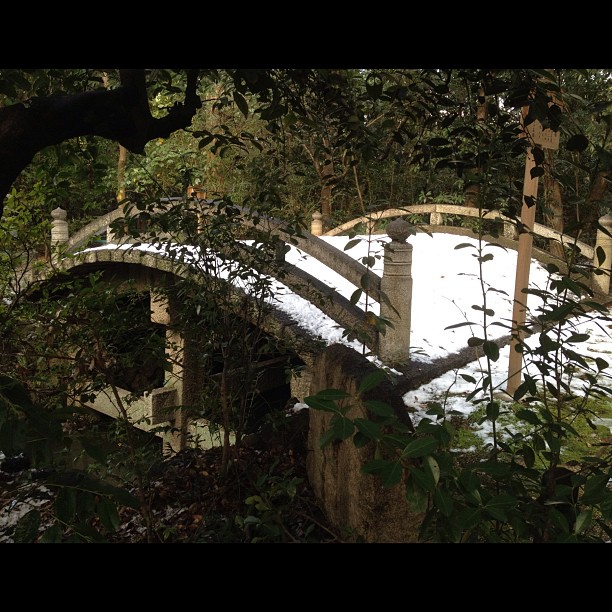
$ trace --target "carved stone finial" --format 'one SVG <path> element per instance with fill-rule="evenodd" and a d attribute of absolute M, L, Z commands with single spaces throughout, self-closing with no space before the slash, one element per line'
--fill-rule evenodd
<path fill-rule="evenodd" d="M 59 207 L 51 211 L 51 217 L 55 220 L 65 221 L 67 217 L 67 211 L 63 209 Z"/>
<path fill-rule="evenodd" d="M 405 242 L 410 234 L 410 230 L 411 226 L 408 222 L 401 218 L 397 218 L 388 224 L 386 229 L 388 234 L 393 241 L 398 242 Z"/>
<path fill-rule="evenodd" d="M 612 215 L 608 214 L 607 214 L 599 218 L 599 223 L 607 229 L 612 228 Z"/>

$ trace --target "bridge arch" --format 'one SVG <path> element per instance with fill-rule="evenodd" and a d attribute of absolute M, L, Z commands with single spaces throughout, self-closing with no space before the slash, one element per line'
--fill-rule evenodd
<path fill-rule="evenodd" d="M 172 289 L 181 278 L 189 278 L 201 283 L 207 280 L 192 271 L 188 265 L 173 261 L 161 253 L 148 252 L 130 244 L 121 249 L 101 248 L 87 250 L 59 261 L 54 270 L 39 271 L 35 285 L 52 282 L 64 276 L 77 277 L 99 271 L 102 280 L 113 284 L 121 292 L 121 286 L 149 294 L 151 323 L 164 326 L 168 361 L 174 364 L 166 376 L 162 386 L 142 395 L 139 400 L 130 404 L 130 417 L 133 422 L 149 422 L 142 429 L 166 425 L 176 431 L 161 434 L 166 448 L 177 451 L 189 444 L 193 437 L 204 438 L 204 445 L 215 445 L 214 441 L 206 430 L 208 423 L 201 419 L 185 419 L 181 410 L 172 408 L 193 405 L 199 393 L 202 372 L 193 356 L 197 338 L 182 334 L 175 326 Z M 286 356 L 272 355 L 254 366 L 262 373 L 258 392 L 263 395 L 284 384 L 285 367 L 300 365 L 301 376 L 292 378 L 287 399 L 292 396 L 302 398 L 309 394 L 310 374 L 314 359 L 326 344 L 273 304 L 267 304 L 264 316 L 258 315 L 256 308 L 242 310 L 244 318 L 274 340 Z M 117 406 L 109 390 L 103 390 L 89 406 L 110 416 L 118 417 Z M 243 301 L 246 295 L 241 289 L 232 288 L 232 294 Z M 131 394 L 127 389 L 119 389 L 120 394 L 123 399 Z M 277 382 L 282 375 L 283 383 Z"/>

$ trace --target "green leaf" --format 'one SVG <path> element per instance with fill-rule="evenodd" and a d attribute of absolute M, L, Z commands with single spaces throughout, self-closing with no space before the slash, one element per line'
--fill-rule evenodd
<path fill-rule="evenodd" d="M 478 508 L 473 508 L 469 507 L 463 509 L 457 516 L 457 523 L 462 530 L 468 530 L 478 525 L 482 518 L 482 511 Z"/>
<path fill-rule="evenodd" d="M 326 412 L 339 413 L 339 410 L 337 406 L 334 401 L 328 400 L 323 400 L 316 396 L 309 396 L 304 398 L 304 402 L 311 408 L 326 411 Z"/>
<path fill-rule="evenodd" d="M 588 146 L 589 142 L 587 138 L 582 134 L 576 134 L 569 138 L 566 144 L 566 149 L 569 151 L 575 151 L 580 152 L 585 150 Z"/>
<path fill-rule="evenodd" d="M 419 486 L 424 490 L 430 493 L 434 492 L 436 485 L 433 478 L 431 472 L 417 468 L 413 466 L 410 466 L 409 469 L 411 477 L 415 479 Z"/>
<path fill-rule="evenodd" d="M 586 333 L 582 334 L 574 333 L 566 340 L 569 343 L 578 343 L 588 341 L 590 337 L 590 334 Z"/>
<path fill-rule="evenodd" d="M 95 529 L 92 525 L 85 523 L 80 523 L 77 525 L 73 526 L 73 528 L 78 535 L 86 542 L 96 542 L 101 543 L 105 542 L 105 539 L 99 531 Z"/>
<path fill-rule="evenodd" d="M 360 383 L 357 393 L 360 395 L 378 386 L 387 376 L 383 370 L 378 369 L 370 373 L 363 378 Z"/>
<path fill-rule="evenodd" d="M 365 256 L 361 258 L 361 262 L 364 266 L 372 268 L 372 267 L 376 265 L 376 259 L 375 257 L 370 255 L 371 256 Z"/>
<path fill-rule="evenodd" d="M 116 531 L 120 525 L 120 519 L 116 505 L 112 501 L 105 497 L 102 497 L 98 503 L 96 510 L 102 524 L 108 531 Z"/>
<path fill-rule="evenodd" d="M 543 436 L 547 443 L 549 448 L 552 453 L 560 453 L 561 449 L 561 443 L 558 437 L 551 430 L 547 430 L 549 431 L 544 432 Z"/>
<path fill-rule="evenodd" d="M 479 346 L 485 343 L 484 339 L 483 339 L 476 337 L 470 337 L 467 342 L 468 346 L 473 347 Z"/>
<path fill-rule="evenodd" d="M 499 417 L 500 408 L 499 403 L 494 401 L 495 402 L 488 402 L 486 406 L 486 415 L 489 420 L 494 421 Z"/>
<path fill-rule="evenodd" d="M 513 395 L 513 399 L 516 403 L 517 402 L 528 392 L 529 388 L 529 384 L 525 381 L 523 381 L 517 388 Z"/>
<path fill-rule="evenodd" d="M 355 426 L 351 420 L 343 416 L 339 415 L 335 415 L 332 419 L 332 429 L 335 435 L 336 439 L 344 440 L 352 436 L 355 430 Z"/>
<path fill-rule="evenodd" d="M 398 461 L 396 462 L 389 462 L 387 466 L 382 470 L 381 477 L 382 485 L 386 488 L 390 488 L 396 485 L 401 481 L 403 474 L 403 465 Z"/>
<path fill-rule="evenodd" d="M 526 444 L 523 444 L 522 449 L 522 453 L 525 463 L 526 467 L 530 468 L 534 466 L 536 457 L 534 452 L 532 448 Z"/>
<path fill-rule="evenodd" d="M 538 451 L 544 451 L 546 448 L 546 444 L 542 437 L 539 434 L 535 433 L 532 436 L 533 445 L 535 450 Z"/>
<path fill-rule="evenodd" d="M 349 240 L 344 247 L 343 251 L 346 251 L 361 243 L 363 239 L 359 238 Z"/>
<path fill-rule="evenodd" d="M 76 511 L 76 492 L 74 489 L 65 487 L 60 489 L 55 500 L 54 505 L 56 515 L 61 522 L 67 524 L 71 524 L 75 517 Z"/>
<path fill-rule="evenodd" d="M 374 288 L 372 278 L 370 277 L 370 273 L 365 273 L 361 276 L 360 280 L 360 284 L 361 288 L 367 292 Z"/>
<path fill-rule="evenodd" d="M 60 543 L 62 540 L 62 531 L 60 527 L 57 523 L 55 523 L 45 531 L 42 535 L 40 539 L 40 543 Z"/>
<path fill-rule="evenodd" d="M 532 179 L 538 177 L 543 176 L 545 172 L 543 167 L 539 166 L 538 166 L 531 168 L 530 173 Z"/>
<path fill-rule="evenodd" d="M 9 82 L 8 80 L 4 80 L 0 79 L 0 93 L 12 99 L 17 97 L 16 90 L 13 83 Z"/>
<path fill-rule="evenodd" d="M 518 500 L 512 496 L 503 494 L 495 496 L 488 500 L 484 508 L 495 518 L 502 521 L 508 521 L 506 512 L 511 509 L 516 507 Z"/>
<path fill-rule="evenodd" d="M 366 90 L 369 96 L 373 99 L 378 99 L 382 95 L 383 89 L 383 82 L 380 76 L 374 73 L 370 73 L 367 77 L 365 82 Z"/>
<path fill-rule="evenodd" d="M 367 445 L 371 442 L 370 438 L 362 434 L 361 432 L 357 431 L 353 437 L 353 443 L 356 448 L 361 448 Z"/>
<path fill-rule="evenodd" d="M 447 138 L 445 138 L 435 137 L 428 140 L 427 145 L 435 147 L 445 146 L 451 143 L 450 142 Z"/>
<path fill-rule="evenodd" d="M 354 305 L 357 304 L 363 293 L 363 289 L 357 288 L 352 294 L 350 298 L 350 303 Z"/>
<path fill-rule="evenodd" d="M 609 366 L 608 362 L 605 359 L 598 357 L 595 360 L 597 367 L 600 372 L 605 369 Z"/>
<path fill-rule="evenodd" d="M 543 321 L 559 321 L 564 320 L 567 316 L 571 314 L 576 307 L 574 303 L 570 302 L 563 305 L 557 308 L 553 308 L 550 312 L 548 312 L 539 318 Z"/>
<path fill-rule="evenodd" d="M 480 485 L 480 480 L 476 474 L 472 470 L 465 468 L 461 473 L 459 477 L 459 484 L 463 487 L 465 491 L 470 492 L 475 491 Z"/>
<path fill-rule="evenodd" d="M 141 503 L 135 496 L 125 489 L 120 487 L 116 487 L 103 482 L 104 486 L 100 488 L 100 493 L 109 496 L 119 504 L 131 508 L 136 509 L 140 508 Z"/>
<path fill-rule="evenodd" d="M 593 512 L 592 508 L 581 512 L 578 516 L 575 523 L 574 530 L 574 534 L 578 535 L 586 531 L 592 522 Z"/>
<path fill-rule="evenodd" d="M 461 378 L 467 382 L 471 383 L 472 384 L 476 384 L 477 381 L 476 380 L 473 376 L 461 373 L 460 374 Z"/>
<path fill-rule="evenodd" d="M 487 461 L 479 463 L 474 468 L 481 472 L 502 478 L 508 476 L 511 470 L 510 465 L 502 462 L 494 461 Z"/>
<path fill-rule="evenodd" d="M 41 519 L 40 512 L 36 509 L 32 509 L 19 519 L 15 527 L 13 538 L 16 543 L 30 543 L 34 542 L 38 534 L 38 530 L 40 526 Z"/>
<path fill-rule="evenodd" d="M 457 250 L 465 248 L 472 248 L 476 249 L 476 247 L 474 244 L 468 243 L 460 243 L 454 247 L 454 250 Z"/>
<path fill-rule="evenodd" d="M 429 471 L 434 483 L 437 487 L 438 482 L 439 482 L 441 470 L 439 465 L 435 458 L 431 456 L 427 456 L 424 460 L 424 465 L 425 471 Z"/>
<path fill-rule="evenodd" d="M 364 463 L 360 471 L 365 474 L 370 474 L 379 477 L 383 486 L 387 488 L 394 486 L 400 482 L 403 474 L 403 467 L 400 461 L 395 462 L 386 460 L 377 459 Z"/>
<path fill-rule="evenodd" d="M 382 459 L 373 459 L 375 460 L 368 461 L 363 464 L 360 471 L 365 474 L 380 475 L 390 462 L 390 461 Z"/>
<path fill-rule="evenodd" d="M 476 323 L 467 321 L 469 322 L 464 322 L 456 324 L 451 325 L 444 328 L 444 330 L 448 330 L 462 327 L 467 326 L 476 325 Z"/>
<path fill-rule="evenodd" d="M 104 447 L 103 445 L 98 445 L 93 443 L 84 436 L 80 438 L 80 442 L 82 446 L 84 451 L 93 459 L 98 462 L 103 463 L 105 462 L 108 455 L 108 451 Z"/>
<path fill-rule="evenodd" d="M 384 417 L 390 417 L 394 416 L 394 411 L 392 407 L 388 404 L 384 402 L 377 400 L 367 400 L 363 402 L 363 406 L 369 411 L 379 416 Z"/>
<path fill-rule="evenodd" d="M 486 356 L 494 362 L 498 360 L 500 354 L 498 345 L 494 342 L 489 340 L 484 342 L 483 346 L 483 350 Z"/>
<path fill-rule="evenodd" d="M 330 443 L 334 441 L 336 437 L 333 429 L 329 429 L 331 430 L 326 431 L 321 437 L 319 441 L 319 447 L 322 449 L 329 445 Z"/>
<path fill-rule="evenodd" d="M 583 494 L 581 498 L 582 503 L 587 504 L 591 504 L 593 505 L 601 502 L 605 497 L 608 492 L 607 490 L 607 486 L 609 479 L 607 474 L 599 474 L 588 478 L 585 484 Z"/>
<path fill-rule="evenodd" d="M 483 312 L 485 312 L 488 316 L 489 314 L 492 316 L 494 315 L 494 311 L 487 309 L 486 310 L 484 306 L 476 305 L 472 305 L 471 308 L 478 311 Z"/>
<path fill-rule="evenodd" d="M 327 401 L 336 401 L 348 398 L 350 394 L 344 391 L 339 389 L 325 389 L 318 392 L 315 397 L 322 400 Z"/>
<path fill-rule="evenodd" d="M 606 255 L 605 251 L 602 246 L 597 246 L 596 249 L 596 253 L 598 264 L 598 266 L 602 266 L 606 259 Z"/>
<path fill-rule="evenodd" d="M 244 97 L 238 91 L 234 91 L 233 96 L 234 100 L 240 111 L 241 111 L 245 118 L 247 118 L 249 110 L 248 108 L 248 104 Z"/>
<path fill-rule="evenodd" d="M 409 478 L 406 484 L 406 499 L 412 512 L 417 513 L 421 513 L 427 510 L 429 496 L 427 494 L 418 484 L 414 478 Z"/>
<path fill-rule="evenodd" d="M 422 457 L 430 454 L 436 450 L 438 446 L 438 442 L 432 437 L 425 437 L 414 440 L 405 446 L 402 452 L 402 457 L 409 458 Z"/>
<path fill-rule="evenodd" d="M 358 418 L 353 421 L 354 424 L 361 433 L 367 437 L 373 440 L 379 440 L 382 436 L 380 429 L 380 425 L 369 420 L 365 419 Z"/>
<path fill-rule="evenodd" d="M 444 417 L 444 409 L 440 402 L 428 402 L 426 414 L 431 416 Z"/>
<path fill-rule="evenodd" d="M 437 488 L 435 492 L 433 497 L 435 506 L 439 509 L 444 516 L 450 517 L 453 512 L 454 506 L 453 500 L 449 494 L 446 490 L 441 488 Z"/>

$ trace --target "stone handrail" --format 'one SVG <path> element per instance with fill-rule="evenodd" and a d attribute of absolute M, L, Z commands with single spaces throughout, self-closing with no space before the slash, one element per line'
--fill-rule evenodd
<path fill-rule="evenodd" d="M 378 349 L 383 360 L 400 363 L 408 358 L 410 331 L 410 296 L 404 293 L 411 284 L 411 247 L 406 244 L 407 228 L 397 230 L 399 238 L 394 238 L 395 256 L 387 256 L 382 278 L 344 252 L 336 248 L 315 234 L 322 230 L 320 213 L 313 214 L 312 233 L 299 228 L 294 228 L 282 220 L 263 215 L 244 207 L 234 206 L 241 213 L 240 220 L 245 226 L 267 231 L 294 245 L 341 275 L 357 287 L 367 287 L 373 298 L 381 303 L 381 318 L 403 323 L 386 330 L 386 334 L 378 333 L 362 312 L 347 300 L 323 286 L 319 281 L 291 266 L 285 266 L 289 272 L 285 280 L 292 290 L 311 301 L 319 295 L 328 298 L 323 311 L 344 327 L 361 330 L 363 336 L 373 338 L 367 343 L 370 348 Z M 429 214 L 432 227 L 442 225 L 444 213 L 484 219 L 500 219 L 504 224 L 504 234 L 508 239 L 516 238 L 515 222 L 496 210 L 482 211 L 476 208 L 447 204 L 421 204 L 375 212 L 350 221 L 323 234 L 329 236 L 342 234 L 360 223 L 372 224 L 381 219 L 396 218 L 388 228 L 399 222 L 408 225 L 400 218 L 410 214 Z M 593 275 L 592 285 L 597 292 L 605 295 L 609 294 L 610 274 L 612 255 L 612 238 L 599 231 L 595 248 L 571 237 L 536 223 L 533 229 L 534 234 L 576 245 L 583 255 L 592 261 L 597 273 Z M 91 237 L 125 214 L 121 208 L 100 217 L 69 238 L 65 212 L 60 209 L 53 210 L 52 243 L 55 247 L 54 256 L 56 262 L 67 252 L 76 250 Z M 198 217 L 198 225 L 205 221 L 206 216 L 214 213 L 213 200 L 190 199 L 191 209 Z M 600 224 L 608 230 L 612 229 L 612 215 L 600 218 Z M 605 254 L 604 262 L 599 262 L 596 253 L 602 249 Z M 161 202 L 185 201 L 185 198 L 167 198 Z M 389 295 L 393 295 L 390 309 L 382 302 L 388 302 Z M 401 314 L 397 309 L 398 304 L 403 306 Z"/>
<path fill-rule="evenodd" d="M 114 221 L 119 218 L 124 216 L 124 210 L 119 208 L 97 218 L 79 230 L 72 236 L 68 240 L 65 246 L 67 251 L 72 252 L 86 244 L 88 240 L 110 225 Z"/>
<path fill-rule="evenodd" d="M 345 278 L 358 287 L 367 286 L 372 293 L 373 298 L 378 300 L 381 283 L 380 277 L 365 266 L 346 253 L 340 250 L 318 237 L 303 229 L 298 233 L 292 230 L 286 222 L 269 216 L 257 214 L 245 207 L 234 206 L 242 212 L 242 221 L 245 225 L 257 228 L 265 228 L 289 241 L 302 251 L 315 258 Z M 63 245 L 64 252 L 73 252 L 85 244 L 89 239 L 116 220 L 124 215 L 123 208 L 119 208 L 96 219 L 81 229 Z M 200 200 L 199 205 L 210 203 L 206 200 Z M 183 198 L 171 198 L 179 201 Z"/>
<path fill-rule="evenodd" d="M 332 236 L 341 235 L 360 223 L 368 224 L 384 219 L 404 216 L 410 214 L 430 214 L 430 225 L 442 225 L 442 214 L 451 214 L 477 218 L 481 216 L 479 209 L 460 205 L 430 203 L 432 204 L 407 205 L 403 207 L 374 212 L 369 215 L 361 216 L 338 226 L 321 234 L 325 236 Z M 544 238 L 555 239 L 576 245 L 587 259 L 594 259 L 594 247 L 583 242 L 577 241 L 572 237 L 538 223 L 534 223 L 533 233 Z M 513 220 L 496 210 L 484 210 L 481 217 L 488 220 L 499 219 L 510 226 L 511 231 L 515 231 Z"/>

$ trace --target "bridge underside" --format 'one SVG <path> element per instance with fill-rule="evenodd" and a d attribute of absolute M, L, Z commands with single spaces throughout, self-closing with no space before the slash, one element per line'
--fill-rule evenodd
<path fill-rule="evenodd" d="M 128 416 L 130 422 L 140 429 L 161 436 L 166 452 L 175 452 L 192 445 L 207 447 L 222 444 L 223 430 L 216 421 L 196 414 L 201 412 L 203 382 L 221 387 L 221 374 L 204 370 L 197 357 L 200 343 L 197 335 L 183 333 L 175 314 L 179 310 L 174 290 L 180 277 L 162 261 L 161 268 L 142 264 L 146 257 L 139 256 L 137 261 L 126 261 L 125 253 L 119 262 L 108 257 L 108 252 L 100 251 L 100 257 L 72 260 L 70 266 L 64 264 L 63 269 L 73 279 L 95 273 L 100 274 L 100 282 L 112 287 L 119 301 L 123 292 L 133 292 L 145 299 L 151 325 L 160 328 L 165 341 L 165 363 L 151 371 L 163 372 L 161 380 L 150 373 L 142 372 L 138 388 L 106 387 L 86 406 L 114 418 Z M 258 381 L 248 396 L 253 412 L 252 422 L 260 422 L 266 411 L 285 405 L 293 396 L 301 401 L 310 393 L 310 366 L 324 344 L 302 328 L 286 314 L 271 306 L 265 316 L 257 315 L 262 335 L 271 339 L 272 345 L 277 347 L 253 364 L 253 370 L 249 375 Z M 225 383 L 230 395 L 244 383 L 245 373 L 238 368 L 226 373 Z M 43 283 L 65 283 L 65 275 L 47 277 Z M 247 320 L 255 320 L 256 311 L 245 308 L 240 314 Z M 294 372 L 288 382 L 287 372 Z"/>

